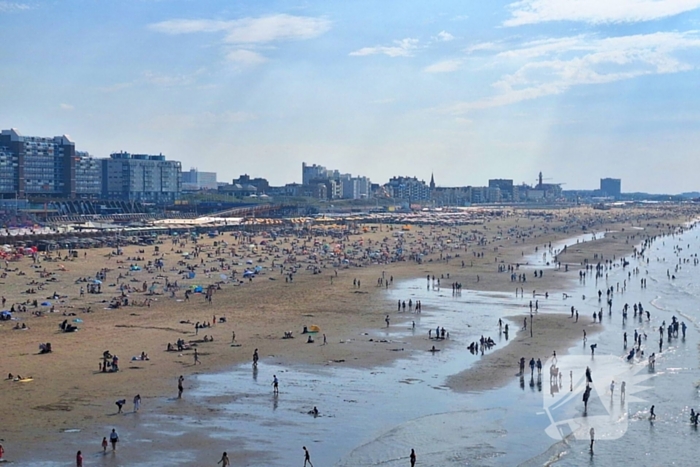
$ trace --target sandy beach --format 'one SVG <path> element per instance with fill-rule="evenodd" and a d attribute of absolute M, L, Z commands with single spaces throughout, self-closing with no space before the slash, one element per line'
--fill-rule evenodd
<path fill-rule="evenodd" d="M 410 312 L 397 312 L 397 303 L 387 299 L 385 291 L 398 281 L 433 277 L 448 291 L 455 282 L 465 289 L 515 294 L 516 288 L 543 301 L 544 293 L 561 295 L 577 280 L 581 265 L 629 255 L 643 239 L 670 232 L 697 215 L 692 206 L 615 209 L 598 212 L 587 207 L 560 211 L 504 211 L 501 216 L 486 217 L 482 226 L 382 226 L 376 230 L 361 227 L 340 235 L 273 234 L 270 232 L 191 239 L 160 238 L 160 244 L 125 246 L 120 256 L 110 249 L 78 250 L 77 257 L 69 257 L 66 250 L 6 262 L 1 282 L 4 307 L 15 310 L 12 321 L 0 321 L 0 374 L 33 379 L 26 382 L 4 379 L 0 413 L 4 413 L 0 436 L 9 460 L 27 458 L 32 450 L 55 442 L 62 429 L 82 429 L 86 434 L 113 421 L 116 399 L 127 399 L 127 408 L 136 393 L 144 399 L 144 410 L 154 410 L 155 407 L 171 416 L 206 418 L 208 407 L 163 402 L 177 397 L 177 376 L 185 376 L 185 401 L 190 388 L 190 375 L 210 373 L 251 361 L 258 348 L 261 364 L 303 364 L 324 367 L 375 368 L 427 349 L 424 335 L 401 338 L 401 353 L 390 338 L 379 338 L 371 332 L 386 327 L 385 316 L 390 316 L 388 332 L 407 328 L 413 320 Z M 551 355 L 553 349 L 566 349 L 580 337 L 584 328 L 590 336 L 597 331 L 588 315 L 574 323 L 567 313 L 535 316 L 536 333 L 514 332 L 510 344 L 484 355 L 471 369 L 455 374 L 446 383 L 453 391 L 481 391 L 501 386 L 514 376 L 521 355 Z M 539 258 L 550 245 L 585 233 L 596 233 L 596 239 L 569 246 L 566 253 L 550 252 L 550 264 L 538 265 L 529 258 Z M 104 351 L 119 356 L 119 372 L 99 371 Z M 100 282 L 100 293 L 86 293 L 101 269 L 107 276 Z M 301 332 L 304 326 L 320 326 L 312 345 Z M 183 339 L 191 348 L 166 352 L 167 344 Z M 62 332 L 58 326 L 65 320 L 78 326 L 77 332 Z M 240 451 L 232 457 L 234 461 L 265 454 Z M 260 273 L 251 279 L 242 277 L 246 268 L 261 267 Z M 184 293 L 200 285 L 204 291 L 211 287 L 210 303 L 203 293 Z M 52 353 L 39 354 L 39 344 L 51 342 Z M 191 443 L 201 443 L 203 450 L 213 441 L 192 437 Z M 164 265 L 161 270 L 147 264 L 162 258 Z M 512 281 L 511 273 L 525 276 L 527 282 Z M 403 250 L 403 261 L 394 261 L 397 249 Z M 560 267 L 554 267 L 552 253 L 558 253 Z M 520 323 L 530 310 L 511 319 Z M 116 302 L 128 301 L 128 306 L 109 307 Z M 195 323 L 212 323 L 195 331 Z M 193 364 L 195 347 L 201 364 Z M 132 359 L 146 353 L 149 360 Z M 543 270 L 542 277 L 534 278 L 535 271 Z M 282 339 L 290 331 L 294 339 Z"/>

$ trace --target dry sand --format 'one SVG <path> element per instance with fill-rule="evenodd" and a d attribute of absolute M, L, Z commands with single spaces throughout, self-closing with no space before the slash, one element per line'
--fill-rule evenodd
<path fill-rule="evenodd" d="M 403 235 L 403 250 L 425 252 L 422 264 L 411 261 L 374 265 L 361 249 L 393 249 L 397 246 L 399 227 L 382 226 L 380 232 L 361 232 L 343 241 L 344 246 L 362 240 L 347 268 L 335 268 L 322 255 L 322 245 L 339 242 L 329 237 L 272 239 L 259 236 L 243 243 L 228 235 L 200 240 L 204 253 L 186 263 L 194 266 L 204 259 L 194 280 L 184 281 L 176 270 L 184 270 L 183 258 L 167 237 L 161 247 L 169 280 L 187 284 L 215 284 L 221 271 L 211 272 L 209 278 L 201 269 L 218 265 L 212 242 L 225 240 L 235 247 L 237 256 L 226 258 L 242 263 L 249 258 L 268 268 L 292 256 L 301 267 L 288 284 L 277 269 L 239 285 L 226 283 L 214 295 L 211 305 L 198 293 L 185 303 L 182 289 L 175 300 L 166 295 L 154 296 L 150 307 L 140 305 L 107 310 L 106 302 L 120 293 L 112 286 L 118 274 L 128 272 L 129 257 L 142 256 L 146 261 L 155 259 L 154 247 L 125 246 L 123 256 L 108 258 L 109 249 L 93 249 L 73 260 L 49 261 L 41 257 L 41 269 L 33 269 L 29 258 L 9 263 L 6 277 L 0 279 L 8 310 L 11 304 L 37 299 L 41 303 L 55 292 L 69 297 L 60 301 L 48 299 L 56 305 L 56 311 L 37 318 L 31 312 L 14 314 L 30 329 L 13 331 L 14 322 L 0 322 L 0 373 L 34 377 L 30 383 L 2 381 L 0 438 L 8 445 L 27 446 L 52 437 L 62 429 L 103 425 L 115 408 L 114 401 L 125 397 L 130 408 L 133 395 L 140 392 L 147 407 L 149 400 L 176 396 L 177 375 L 185 375 L 186 396 L 190 374 L 217 371 L 252 359 L 253 350 L 258 347 L 262 361 L 372 367 L 409 355 L 410 350 L 423 350 L 424 341 L 408 340 L 405 352 L 389 352 L 390 343 L 372 342 L 362 331 L 384 327 L 384 316 L 390 313 L 393 326 L 408 318 L 395 314 L 396 303 L 388 303 L 376 278 L 393 276 L 394 281 L 430 275 L 451 275 L 442 283 L 461 282 L 466 289 L 512 292 L 515 287 L 507 273 L 497 273 L 497 263 L 517 264 L 538 247 L 588 231 L 616 231 L 604 240 L 581 244 L 559 259 L 575 266 L 599 253 L 608 256 L 628 254 L 646 236 L 667 232 L 696 214 L 690 207 L 596 211 L 586 208 L 556 211 L 511 211 L 480 226 L 450 227 L 415 226 Z M 535 338 L 520 332 L 510 345 L 487 355 L 473 368 L 451 378 L 448 383 L 456 391 L 482 390 L 503 384 L 515 373 L 520 355 L 550 355 L 554 345 L 564 349 L 581 336 L 582 326 L 592 332 L 589 318 L 573 324 L 566 316 L 537 316 Z M 568 272 L 546 269 L 543 279 L 528 278 L 526 293 L 567 290 L 578 275 L 576 266 Z M 93 277 L 100 268 L 110 269 L 101 294 L 79 297 L 78 277 Z M 192 351 L 165 352 L 167 342 L 200 340 L 205 334 L 213 336 L 214 342 L 196 343 L 202 364 L 194 367 Z M 100 374 L 98 366 L 104 349 L 119 355 L 121 372 Z M 317 324 L 328 337 L 328 345 L 318 345 L 323 337 L 319 334 L 314 345 L 306 344 L 301 327 Z M 31 280 L 43 282 L 38 273 L 44 268 L 57 278 L 35 294 L 23 294 Z M 150 284 L 157 275 L 142 270 L 120 281 L 138 287 L 145 281 Z M 225 316 L 228 321 L 194 333 L 194 326 L 179 321 L 212 321 L 213 316 Z M 81 318 L 80 331 L 65 334 L 57 328 L 61 320 Z M 176 408 L 183 414 L 204 415 L 207 409 L 189 405 Z M 55 352 L 38 356 L 38 344 L 50 341 Z M 131 301 L 142 302 L 150 297 L 136 292 L 128 294 Z M 130 361 L 142 352 L 148 353 L 150 361 Z M 293 331 L 296 339 L 281 339 L 285 331 Z M 321 268 L 318 275 L 306 269 L 308 264 Z M 251 243 L 258 243 L 257 254 L 247 246 Z M 362 281 L 359 289 L 353 286 L 354 278 Z M 235 330 L 237 347 L 230 345 Z M 240 274 L 246 265 L 233 266 Z M 192 251 L 191 242 L 181 249 Z M 94 312 L 83 313 L 89 305 Z"/>

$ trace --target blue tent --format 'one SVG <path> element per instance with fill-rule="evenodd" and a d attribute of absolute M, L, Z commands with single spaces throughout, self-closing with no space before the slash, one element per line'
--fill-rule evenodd
<path fill-rule="evenodd" d="M 12 316 L 11 312 L 7 311 L 1 311 L 0 314 L 0 320 L 9 320 L 13 317 Z"/>
<path fill-rule="evenodd" d="M 192 271 L 191 270 L 188 274 L 188 278 L 191 279 L 195 278 L 196 273 Z"/>

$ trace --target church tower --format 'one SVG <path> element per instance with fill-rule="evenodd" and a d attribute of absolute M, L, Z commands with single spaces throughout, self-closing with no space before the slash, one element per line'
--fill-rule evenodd
<path fill-rule="evenodd" d="M 435 174 L 431 173 L 431 178 L 430 183 L 429 185 L 431 190 L 434 190 L 436 186 L 435 183 L 434 179 L 434 175 Z"/>

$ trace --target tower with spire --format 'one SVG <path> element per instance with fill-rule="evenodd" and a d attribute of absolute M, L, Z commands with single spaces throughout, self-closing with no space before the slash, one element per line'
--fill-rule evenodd
<path fill-rule="evenodd" d="M 434 175 L 431 171 L 431 178 L 429 186 L 431 190 L 434 190 L 436 187 L 434 179 Z"/>

